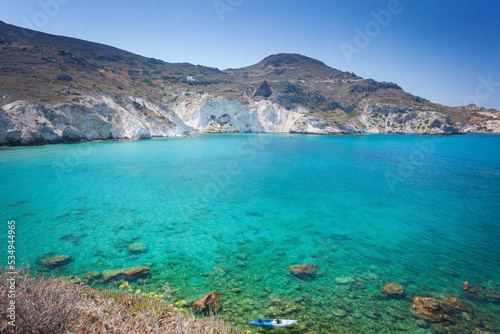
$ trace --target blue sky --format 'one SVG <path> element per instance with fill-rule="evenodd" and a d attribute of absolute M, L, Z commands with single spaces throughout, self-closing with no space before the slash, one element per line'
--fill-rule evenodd
<path fill-rule="evenodd" d="M 154 57 L 170 62 L 187 62 L 226 69 L 251 65 L 271 54 L 286 52 L 300 53 L 320 60 L 332 67 L 376 80 L 396 82 L 410 93 L 447 105 L 460 105 L 473 102 L 486 107 L 500 108 L 500 2 L 496 0 L 469 1 L 385 0 L 347 0 L 343 1 L 323 0 L 168 0 L 154 1 L 104 0 L 0 0 L 0 20 L 20 26 L 31 26 L 48 33 L 69 36 L 106 44 L 149 57 Z"/>

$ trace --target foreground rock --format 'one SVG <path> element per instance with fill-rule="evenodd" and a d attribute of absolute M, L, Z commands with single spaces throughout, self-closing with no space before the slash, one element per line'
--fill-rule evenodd
<path fill-rule="evenodd" d="M 102 278 L 105 283 L 112 280 L 121 280 L 123 279 L 128 281 L 132 281 L 136 280 L 140 278 L 146 278 L 150 276 L 150 268 L 145 266 L 135 266 L 137 267 L 124 268 L 120 269 L 104 270 L 102 273 Z"/>
<path fill-rule="evenodd" d="M 451 317 L 446 313 L 444 308 L 442 304 L 437 301 L 436 299 L 424 297 L 413 297 L 413 306 L 411 312 L 418 317 L 423 317 L 433 322 L 453 321 Z"/>
<path fill-rule="evenodd" d="M 288 267 L 287 270 L 295 276 L 300 279 L 306 280 L 311 278 L 315 278 L 321 275 L 321 271 L 319 268 L 316 264 L 304 264 L 302 265 L 296 265 Z"/>
<path fill-rule="evenodd" d="M 35 262 L 40 266 L 48 269 L 52 269 L 60 267 L 68 264 L 73 261 L 72 257 L 68 255 L 56 255 L 53 253 L 47 253 L 38 258 L 39 259 Z"/>
<path fill-rule="evenodd" d="M 478 285 L 473 285 L 467 281 L 463 281 L 463 290 L 466 295 L 474 299 L 489 302 L 500 304 L 500 292 L 485 288 L 484 286 Z"/>
<path fill-rule="evenodd" d="M 191 304 L 191 307 L 196 311 L 202 313 L 217 313 L 221 309 L 223 302 L 220 296 L 217 291 L 213 291 L 208 293 Z"/>
<path fill-rule="evenodd" d="M 383 293 L 390 297 L 397 298 L 402 298 L 404 295 L 404 289 L 403 285 L 395 283 L 385 283 L 381 291 Z"/>

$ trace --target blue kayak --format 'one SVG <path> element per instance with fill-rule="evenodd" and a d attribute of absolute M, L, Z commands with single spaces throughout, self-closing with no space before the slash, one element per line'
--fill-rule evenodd
<path fill-rule="evenodd" d="M 298 320 L 277 319 L 258 319 L 260 320 L 255 320 L 250 322 L 250 325 L 269 328 L 284 327 L 295 324 Z"/>

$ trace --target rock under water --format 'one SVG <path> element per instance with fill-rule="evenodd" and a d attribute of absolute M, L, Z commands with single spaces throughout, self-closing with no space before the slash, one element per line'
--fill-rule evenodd
<path fill-rule="evenodd" d="M 287 270 L 296 277 L 300 279 L 306 280 L 308 279 L 315 278 L 321 275 L 321 271 L 318 265 L 314 264 L 304 264 L 302 265 L 296 265 L 288 267 Z"/>
<path fill-rule="evenodd" d="M 452 319 L 445 311 L 442 304 L 434 298 L 422 297 L 417 297 L 417 296 L 413 298 L 413 306 L 411 310 L 415 315 L 420 316 L 424 315 L 426 319 L 434 322 L 452 321 Z"/>
<path fill-rule="evenodd" d="M 218 292 L 213 290 L 212 292 L 208 293 L 202 297 L 193 302 L 190 306 L 196 311 L 202 313 L 217 313 L 221 309 L 223 302 Z"/>
<path fill-rule="evenodd" d="M 404 289 L 403 285 L 395 283 L 385 283 L 381 291 L 383 293 L 391 297 L 396 297 L 401 298 L 404 294 Z"/>
<path fill-rule="evenodd" d="M 104 282 L 108 282 L 112 280 L 121 280 L 123 279 L 129 281 L 133 281 L 142 278 L 148 277 L 150 274 L 150 268 L 145 266 L 138 266 L 134 267 L 117 269 L 105 270 L 102 273 L 102 278 Z"/>

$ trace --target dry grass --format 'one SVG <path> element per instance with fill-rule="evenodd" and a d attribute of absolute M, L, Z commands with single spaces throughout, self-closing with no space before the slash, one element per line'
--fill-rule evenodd
<path fill-rule="evenodd" d="M 232 327 L 221 319 L 214 316 L 202 318 L 197 318 L 191 313 L 186 310 L 180 310 L 163 298 L 141 294 L 135 294 L 128 291 L 91 288 L 82 284 L 67 283 L 53 277 L 48 278 L 30 273 L 28 268 L 22 268 L 17 271 L 18 280 L 16 290 L 16 327 L 17 333 L 37 333 L 42 334 L 73 333 L 77 334 L 107 333 L 122 334 L 129 333 L 244 333 Z M 0 275 L 0 305 L 7 305 L 7 278 L 11 276 L 2 268 Z M 3 319 L 7 319 L 6 306 L 0 309 L 0 333 L 8 333 L 13 330 Z M 165 296 L 169 296 L 170 287 L 166 285 Z"/>

